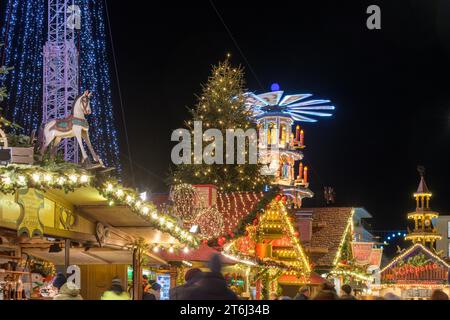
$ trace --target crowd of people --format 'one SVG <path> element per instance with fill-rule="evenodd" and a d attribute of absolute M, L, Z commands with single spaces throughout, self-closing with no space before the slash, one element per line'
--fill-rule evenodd
<path fill-rule="evenodd" d="M 185 284 L 170 289 L 169 294 L 169 300 L 239 300 L 238 295 L 230 289 L 224 277 L 221 272 L 222 266 L 220 255 L 213 255 L 209 262 L 209 272 L 204 272 L 198 268 L 190 269 L 185 275 Z M 311 288 L 307 286 L 301 287 L 297 294 L 293 299 L 287 296 L 279 296 L 272 294 L 270 300 L 358 300 L 354 293 L 353 288 L 349 285 L 343 285 L 340 290 L 340 294 L 338 294 L 334 286 L 328 282 L 324 282 L 320 287 L 316 294 L 312 295 Z M 62 274 L 58 274 L 53 281 L 53 286 L 58 289 L 58 293 L 53 300 L 83 300 L 80 294 L 80 290 L 73 282 L 67 282 L 66 277 Z M 121 279 L 117 277 L 112 280 L 111 288 L 104 292 L 101 297 L 102 300 L 131 300 L 131 295 L 123 288 Z M 161 294 L 161 285 L 145 276 L 143 278 L 143 300 L 160 300 Z M 436 290 L 432 292 L 431 300 L 449 300 L 448 295 L 441 290 Z M 377 297 L 376 300 L 401 300 L 400 297 L 392 293 L 388 293 L 383 297 Z"/>
<path fill-rule="evenodd" d="M 325 283 L 320 286 L 320 290 L 312 297 L 310 288 L 306 286 L 301 288 L 298 293 L 293 300 L 359 300 L 353 292 L 354 290 L 350 285 L 346 284 L 341 287 L 340 295 L 337 294 L 335 287 L 329 283 Z M 449 297 L 446 293 L 439 289 L 435 289 L 432 294 L 430 300 L 449 300 Z M 388 293 L 382 297 L 376 297 L 375 300 L 400 300 L 402 298 L 392 293 Z M 276 300 L 292 300 L 291 298 L 287 297 L 277 297 Z"/>

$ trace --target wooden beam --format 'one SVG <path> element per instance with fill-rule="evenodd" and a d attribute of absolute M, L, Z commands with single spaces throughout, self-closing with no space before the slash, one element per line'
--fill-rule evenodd
<path fill-rule="evenodd" d="M 327 223 L 325 222 L 313 222 L 312 225 L 313 228 L 323 228 L 327 226 Z"/>
<path fill-rule="evenodd" d="M 65 239 L 65 243 L 64 247 L 65 253 L 65 269 L 64 271 L 65 273 L 70 265 L 70 258 L 71 240 L 69 239 Z"/>
<path fill-rule="evenodd" d="M 91 249 L 88 251 L 79 251 L 83 254 L 93 258 L 101 261 L 107 264 L 112 264 L 112 262 L 105 259 L 89 251 L 93 250 Z"/>
<path fill-rule="evenodd" d="M 305 252 L 310 253 L 328 253 L 329 251 L 329 249 L 325 247 L 306 247 L 304 248 Z"/>
<path fill-rule="evenodd" d="M 145 254 L 146 255 L 154 260 L 158 261 L 163 265 L 168 265 L 168 262 L 164 260 L 156 255 L 155 255 L 148 251 L 146 251 Z"/>

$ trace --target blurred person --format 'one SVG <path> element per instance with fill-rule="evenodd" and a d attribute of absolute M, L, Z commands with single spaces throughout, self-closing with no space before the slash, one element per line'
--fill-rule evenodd
<path fill-rule="evenodd" d="M 104 292 L 101 298 L 101 300 L 131 300 L 129 293 L 125 291 L 122 285 L 121 279 L 117 277 L 116 277 L 112 279 L 112 284 L 110 289 Z"/>
<path fill-rule="evenodd" d="M 210 272 L 203 272 L 201 279 L 189 287 L 183 290 L 183 294 L 180 300 L 238 300 L 238 296 L 233 291 L 228 288 L 226 281 L 221 272 L 222 266 L 221 256 L 218 253 L 211 256 L 208 266 L 209 266 Z"/>
<path fill-rule="evenodd" d="M 66 282 L 59 290 L 58 294 L 52 299 L 54 300 L 83 300 L 82 296 L 80 294 L 80 288 L 74 283 L 70 281 L 71 282 Z"/>
<path fill-rule="evenodd" d="M 317 293 L 313 299 L 314 300 L 339 300 L 339 298 L 333 285 L 332 285 L 328 283 L 323 283 L 320 287 L 320 291 Z"/>
<path fill-rule="evenodd" d="M 431 300 L 449 300 L 449 296 L 443 291 L 439 289 L 437 289 L 433 291 L 431 298 Z"/>
<path fill-rule="evenodd" d="M 279 296 L 275 293 L 271 293 L 270 296 L 269 300 L 279 300 Z"/>
<path fill-rule="evenodd" d="M 142 279 L 142 283 L 145 288 L 147 286 L 149 282 L 148 277 L 147 275 L 143 275 Z"/>
<path fill-rule="evenodd" d="M 193 268 L 193 269 L 188 270 L 185 275 L 185 284 L 170 289 L 169 294 L 169 299 L 172 300 L 179 300 L 183 297 L 183 293 L 185 289 L 191 286 L 200 280 L 202 274 L 201 270 L 197 268 Z"/>
<path fill-rule="evenodd" d="M 352 293 L 353 290 L 351 286 L 347 284 L 346 284 L 341 287 L 341 291 L 342 293 L 340 299 L 343 300 L 357 300 L 357 299 Z"/>
<path fill-rule="evenodd" d="M 311 292 L 309 287 L 308 286 L 304 286 L 300 288 L 296 296 L 295 296 L 294 300 L 309 300 L 310 298 Z"/>
<path fill-rule="evenodd" d="M 401 300 L 401 298 L 393 293 L 390 292 L 384 295 L 384 300 Z"/>
<path fill-rule="evenodd" d="M 160 300 L 161 288 L 162 288 L 161 285 L 155 282 L 151 286 L 148 290 L 144 292 L 143 296 L 143 300 Z"/>
<path fill-rule="evenodd" d="M 58 273 L 54 279 L 53 280 L 52 285 L 59 291 L 62 286 L 67 282 L 67 280 L 66 276 L 62 273 Z"/>

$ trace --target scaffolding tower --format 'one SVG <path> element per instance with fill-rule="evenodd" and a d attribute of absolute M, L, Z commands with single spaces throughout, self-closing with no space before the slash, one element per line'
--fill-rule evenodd
<path fill-rule="evenodd" d="M 44 61 L 43 68 L 43 123 L 47 123 L 53 120 L 68 117 L 71 113 L 72 105 L 79 92 L 79 84 L 78 80 L 79 56 L 78 50 L 75 44 L 75 27 L 72 22 L 75 14 L 74 7 L 75 9 L 74 0 L 48 0 L 48 38 L 43 50 Z M 79 163 L 78 149 L 78 145 L 75 138 L 63 140 L 61 147 L 64 153 L 64 157 L 67 162 Z"/>

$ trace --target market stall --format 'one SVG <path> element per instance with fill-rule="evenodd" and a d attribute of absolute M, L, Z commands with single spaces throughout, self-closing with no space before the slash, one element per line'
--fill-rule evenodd
<path fill-rule="evenodd" d="M 391 261 L 380 273 L 380 282 L 372 287 L 373 292 L 379 296 L 383 296 L 390 292 L 395 294 L 405 300 L 429 299 L 433 290 L 440 289 L 450 295 L 449 276 L 449 264 L 421 244 L 416 244 Z"/>
<path fill-rule="evenodd" d="M 132 265 L 135 272 L 135 282 L 140 280 L 140 262 L 145 255 L 148 265 L 157 266 L 168 264 L 150 249 L 150 245 L 177 247 L 186 250 L 197 247 L 198 241 L 195 237 L 178 225 L 177 220 L 165 213 L 159 212 L 151 203 L 141 199 L 136 191 L 124 188 L 110 176 L 94 171 L 88 171 L 75 165 L 62 163 L 58 164 L 28 166 L 12 164 L 0 167 L 0 233 L 2 237 L 3 247 L 7 245 L 10 251 L 5 252 L 9 259 L 19 261 L 31 257 L 55 265 L 57 270 L 66 273 L 69 267 L 75 265 L 80 266 L 79 275 L 82 293 L 86 299 L 98 299 L 103 291 L 107 290 L 113 277 L 120 276 L 125 287 L 128 267 Z M 7 279 L 17 287 L 13 290 L 22 292 L 22 287 L 18 280 L 19 276 L 22 283 L 41 283 L 44 288 L 49 281 L 34 281 L 37 275 L 31 274 L 30 263 L 11 267 L 12 263 L 7 261 L 9 267 L 0 267 L 0 274 L 15 275 Z M 30 299 L 32 290 L 30 284 L 24 297 Z M 138 299 L 141 288 L 135 286 L 134 296 Z M 49 280 L 47 275 L 42 275 L 45 280 Z"/>
<path fill-rule="evenodd" d="M 252 297 L 258 300 L 268 300 L 274 294 L 279 295 L 283 294 L 279 281 L 281 276 L 294 276 L 301 283 L 309 283 L 311 268 L 307 257 L 298 239 L 298 234 L 295 230 L 292 223 L 293 219 L 289 215 L 285 205 L 286 198 L 279 195 L 269 195 L 262 201 L 261 208 L 254 216 L 251 215 L 245 218 L 253 223 L 248 225 L 241 224 L 234 232 L 236 237 L 223 246 L 222 255 L 248 267 L 253 279 Z"/>
<path fill-rule="evenodd" d="M 407 217 L 411 224 L 406 235 L 405 240 L 414 242 L 412 246 L 403 250 L 386 266 L 380 271 L 378 283 L 372 288 L 375 293 L 382 296 L 389 292 L 395 294 L 405 300 L 418 299 L 429 299 L 434 289 L 440 289 L 448 294 L 450 293 L 449 278 L 449 271 L 450 265 L 441 257 L 442 253 L 436 252 L 435 247 L 436 241 L 442 237 L 437 231 L 434 225 L 434 219 L 440 215 L 430 208 L 430 202 L 432 195 L 427 186 L 424 176 L 425 170 L 421 166 L 418 169 L 421 177 L 418 189 L 413 195 L 416 203 L 416 207 L 415 211 L 408 213 Z"/>

